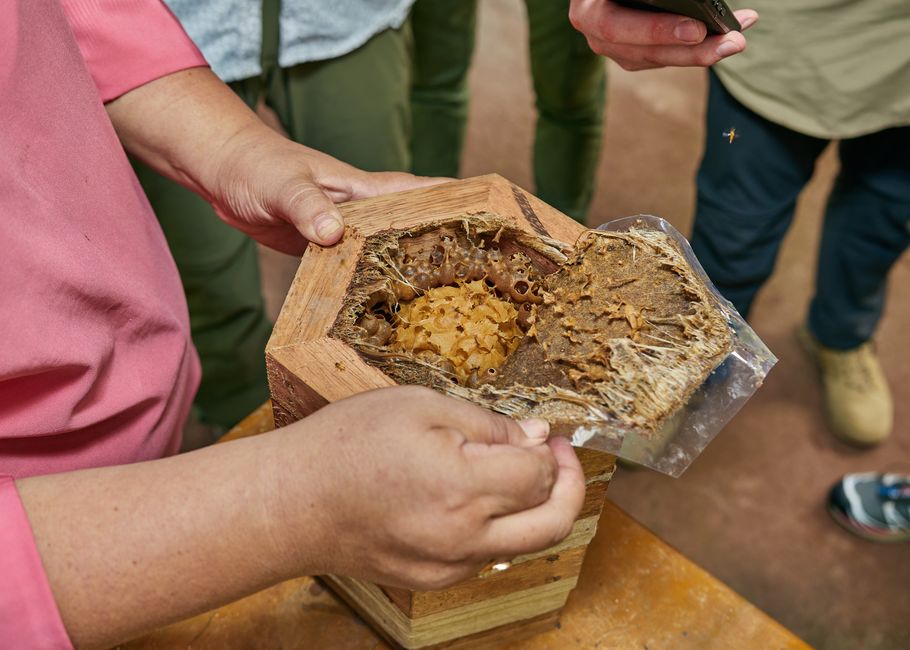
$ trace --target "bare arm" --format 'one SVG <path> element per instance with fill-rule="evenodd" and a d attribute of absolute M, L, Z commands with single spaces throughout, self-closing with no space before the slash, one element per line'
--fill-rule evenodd
<path fill-rule="evenodd" d="M 275 432 L 158 461 L 25 479 L 17 483 L 51 587 L 70 637 L 78 647 L 105 647 L 130 638 L 144 631 L 211 608 L 287 578 L 308 573 L 334 572 L 405 587 L 439 588 L 475 574 L 486 562 L 548 547 L 567 535 L 584 497 L 584 480 L 577 460 L 566 439 L 544 442 L 545 430 L 530 438 L 511 420 L 424 389 L 405 387 L 368 392 L 326 407 L 304 421 Z"/>
<path fill-rule="evenodd" d="M 291 576 L 288 565 L 276 556 L 272 515 L 269 511 L 267 459 L 273 440 L 263 436 L 158 461 L 31 478 L 17 482 L 50 583 L 69 635 L 76 647 L 106 647 L 156 626 L 208 609 Z"/>
<path fill-rule="evenodd" d="M 236 95 L 207 68 L 191 68 L 161 78 L 137 88 L 107 104 L 108 113 L 126 149 L 163 174 L 197 192 L 213 204 L 220 217 L 262 243 L 287 253 L 301 255 L 308 241 L 326 245 L 340 240 L 342 219 L 334 203 L 421 186 L 441 181 L 396 172 L 368 173 L 283 137 L 265 125 Z"/>
<path fill-rule="evenodd" d="M 740 52 L 746 48 L 746 38 L 739 32 L 708 36 L 705 24 L 693 19 L 669 13 L 655 13 L 629 8 L 607 0 L 571 0 L 570 19 L 573 25 L 585 35 L 592 50 L 613 60 L 626 70 L 637 70 L 667 66 L 710 66 L 722 59 Z M 745 30 L 757 21 L 759 15 L 749 8 L 734 12 Z"/>

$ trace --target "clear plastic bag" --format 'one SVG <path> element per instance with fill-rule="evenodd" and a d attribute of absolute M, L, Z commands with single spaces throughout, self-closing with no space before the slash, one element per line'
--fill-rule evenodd
<path fill-rule="evenodd" d="M 614 220 L 602 225 L 596 230 L 619 232 L 642 226 L 664 232 L 678 243 L 692 269 L 715 297 L 719 308 L 723 311 L 733 334 L 733 347 L 728 355 L 695 391 L 685 405 L 670 417 L 662 429 L 654 433 L 625 430 L 615 437 L 585 435 L 580 429 L 572 439 L 574 446 L 597 449 L 675 477 L 679 477 L 762 384 L 777 359 L 730 303 L 719 294 L 695 256 L 688 242 L 673 226 L 663 219 L 648 214 Z"/>

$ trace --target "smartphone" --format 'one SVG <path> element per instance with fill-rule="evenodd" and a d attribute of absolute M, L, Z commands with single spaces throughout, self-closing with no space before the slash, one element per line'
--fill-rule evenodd
<path fill-rule="evenodd" d="M 724 0 L 612 0 L 619 4 L 633 8 L 655 11 L 675 13 L 691 17 L 701 21 L 706 24 L 709 34 L 721 34 L 733 31 L 742 31 L 742 27 L 734 15 L 732 10 Z"/>

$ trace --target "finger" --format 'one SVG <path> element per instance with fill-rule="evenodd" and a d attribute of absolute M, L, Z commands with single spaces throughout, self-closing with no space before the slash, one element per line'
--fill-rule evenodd
<path fill-rule="evenodd" d="M 759 15 L 756 11 L 749 9 L 740 10 L 734 11 L 734 15 L 742 27 L 742 32 L 754 25 L 759 20 Z"/>
<path fill-rule="evenodd" d="M 308 242 L 306 238 L 300 234 L 293 224 L 287 223 L 279 226 L 275 228 L 271 228 L 267 231 L 260 231 L 254 234 L 246 232 L 253 238 L 260 243 L 279 252 L 296 257 L 301 257 L 307 248 Z"/>
<path fill-rule="evenodd" d="M 575 27 L 588 37 L 614 45 L 665 45 L 694 44 L 702 42 L 707 34 L 707 29 L 703 22 L 675 14 L 644 11 L 601 0 L 580 0 L 572 3 L 570 10 L 570 19 Z"/>
<path fill-rule="evenodd" d="M 639 70 L 666 66 L 683 67 L 695 66 L 706 67 L 714 64 L 723 59 L 743 51 L 746 45 L 745 37 L 740 32 L 731 32 L 721 36 L 712 36 L 699 45 L 653 46 L 623 46 L 613 47 L 610 57 L 626 70 Z"/>
<path fill-rule="evenodd" d="M 549 425 L 543 420 L 535 419 L 525 420 L 520 424 L 511 418 L 495 413 L 470 402 L 441 395 L 434 391 L 426 390 L 418 392 L 415 398 L 428 402 L 427 407 L 432 415 L 431 426 L 456 431 L 461 434 L 465 441 L 490 445 L 513 445 L 519 447 L 531 447 L 539 445 L 549 432 Z"/>
<path fill-rule="evenodd" d="M 581 466 L 570 444 L 565 438 L 557 437 L 548 442 L 558 465 L 558 475 L 548 500 L 534 508 L 492 519 L 484 532 L 477 550 L 489 557 L 511 557 L 548 548 L 560 542 L 571 530 L 573 523 L 583 504 L 585 492 L 585 481 Z"/>
<path fill-rule="evenodd" d="M 334 203 L 319 186 L 307 180 L 300 180 L 289 188 L 283 195 L 275 209 L 279 216 L 292 223 L 299 233 L 311 242 L 323 245 L 332 245 L 342 238 L 344 227 L 343 218 Z"/>
<path fill-rule="evenodd" d="M 293 224 L 275 218 L 267 225 L 252 225 L 245 221 L 241 221 L 231 216 L 226 216 L 222 210 L 216 208 L 216 212 L 228 223 L 232 225 L 261 244 L 285 254 L 298 257 L 302 256 L 309 242 L 296 230 Z"/>
<path fill-rule="evenodd" d="M 541 445 L 545 443 L 549 436 L 550 426 L 547 421 L 539 418 L 529 418 L 522 420 L 518 420 L 517 423 L 522 430 L 526 437 L 525 441 L 521 443 L 521 446 L 526 447 Z"/>
<path fill-rule="evenodd" d="M 436 185 L 443 183 L 450 182 L 455 179 L 440 177 L 424 177 L 402 172 L 377 172 L 375 173 L 365 173 L 363 178 L 353 186 L 354 198 L 364 198 Z"/>
<path fill-rule="evenodd" d="M 462 447 L 471 473 L 471 485 L 480 500 L 484 517 L 496 517 L 533 508 L 545 502 L 549 496 L 558 474 L 558 466 L 555 456 L 547 445 L 524 449 L 508 445 L 491 445 L 468 443 Z"/>

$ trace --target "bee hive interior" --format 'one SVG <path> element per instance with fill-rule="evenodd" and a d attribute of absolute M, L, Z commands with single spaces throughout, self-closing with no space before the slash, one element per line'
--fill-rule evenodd
<path fill-rule="evenodd" d="M 657 430 L 689 397 L 732 348 L 732 335 L 725 316 L 689 265 L 676 243 L 665 233 L 641 225 L 624 232 L 588 231 L 573 248 L 508 226 L 494 215 L 474 215 L 409 231 L 386 231 L 369 237 L 331 334 L 352 346 L 367 361 L 400 383 L 420 384 L 482 404 L 513 417 L 544 417 L 565 433 L 576 427 L 596 425 L 606 432 L 632 427 L 645 432 Z"/>

